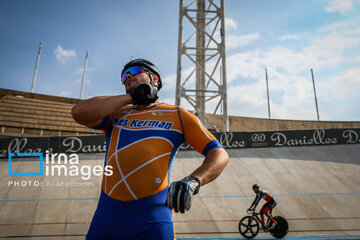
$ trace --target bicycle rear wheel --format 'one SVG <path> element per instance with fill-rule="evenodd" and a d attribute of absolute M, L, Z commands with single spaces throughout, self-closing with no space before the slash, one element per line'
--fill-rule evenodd
<path fill-rule="evenodd" d="M 239 231 L 243 237 L 250 239 L 254 237 L 258 234 L 259 230 L 259 225 L 258 221 L 254 218 L 250 216 L 246 216 L 242 218 L 239 223 Z"/>
<path fill-rule="evenodd" d="M 287 235 L 288 231 L 288 223 L 286 219 L 280 216 L 275 216 L 274 218 L 277 223 L 278 223 L 276 227 L 274 229 L 270 230 L 271 235 L 277 238 L 282 238 Z"/>

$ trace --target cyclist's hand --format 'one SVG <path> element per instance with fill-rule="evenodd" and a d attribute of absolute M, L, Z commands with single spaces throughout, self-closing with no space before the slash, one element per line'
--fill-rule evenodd
<path fill-rule="evenodd" d="M 130 93 L 129 93 L 132 98 L 133 104 L 136 105 L 146 105 L 152 103 L 154 103 L 158 98 L 157 94 L 157 90 L 154 86 L 154 85 L 146 83 L 140 83 L 133 89 L 132 89 Z"/>
<path fill-rule="evenodd" d="M 195 195 L 199 192 L 200 184 L 200 180 L 196 177 L 190 176 L 188 176 L 178 181 L 171 183 L 167 196 L 166 203 L 166 205 L 171 211 L 173 208 L 176 213 L 180 211 L 182 213 L 189 210 L 191 206 L 192 200 L 193 195 Z"/>
<path fill-rule="evenodd" d="M 255 209 L 250 207 L 251 208 L 247 209 L 247 212 L 251 212 L 255 211 Z"/>

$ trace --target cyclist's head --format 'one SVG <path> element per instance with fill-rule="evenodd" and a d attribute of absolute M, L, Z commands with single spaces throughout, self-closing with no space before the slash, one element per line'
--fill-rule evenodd
<path fill-rule="evenodd" d="M 257 192 L 259 190 L 260 186 L 259 184 L 255 184 L 252 186 L 252 190 L 255 192 Z"/>
<path fill-rule="evenodd" d="M 135 75 L 139 74 L 145 71 L 149 73 L 150 80 L 152 84 L 154 84 L 152 75 L 156 75 L 158 78 L 157 85 L 158 91 L 161 89 L 162 85 L 161 76 L 160 72 L 156 66 L 151 62 L 145 59 L 139 58 L 140 59 L 135 59 L 127 63 L 124 67 L 121 74 L 121 81 L 124 85 L 124 83 L 126 79 L 126 75 L 129 73 L 134 76 Z"/>

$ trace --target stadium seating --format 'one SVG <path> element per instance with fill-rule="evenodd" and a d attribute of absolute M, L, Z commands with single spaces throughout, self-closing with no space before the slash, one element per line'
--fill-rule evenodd
<path fill-rule="evenodd" d="M 93 130 L 76 123 L 72 118 L 71 113 L 71 109 L 78 100 L 74 99 L 55 97 L 46 95 L 26 93 L 22 92 L 2 89 L 0 89 L 0 134 L 3 136 L 45 136 L 54 135 L 58 136 L 69 135 L 85 135 L 102 133 L 101 131 Z"/>
<path fill-rule="evenodd" d="M 75 122 L 72 118 L 71 113 L 71 109 L 80 99 L 69 98 L 24 92 L 5 89 L 0 89 L 0 136 L 52 136 L 102 134 L 103 132 L 85 127 Z M 360 127 L 360 122 L 313 121 L 295 120 L 288 120 L 229 116 L 229 131 L 245 131 L 290 130 L 329 128 L 356 128 Z M 222 116 L 218 115 L 212 117 L 207 114 L 207 116 L 216 126 L 220 126 L 219 130 L 222 131 Z M 215 131 L 211 124 L 205 122 L 205 126 L 211 131 Z"/>

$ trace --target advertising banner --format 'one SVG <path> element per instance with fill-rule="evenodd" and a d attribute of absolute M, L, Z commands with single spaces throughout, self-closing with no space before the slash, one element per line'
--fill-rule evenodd
<path fill-rule="evenodd" d="M 360 143 L 360 128 L 349 128 L 347 129 L 325 129 L 303 130 L 273 131 L 239 132 L 215 132 L 214 135 L 226 149 L 248 148 L 271 147 L 288 147 L 307 146 L 324 145 L 347 144 L 353 144 Z M 46 151 L 49 153 L 83 154 L 106 153 L 106 148 L 105 135 L 92 135 L 90 136 L 78 136 L 44 137 L 10 137 L 0 138 L 0 159 L 8 158 L 8 154 L 15 151 L 23 153 L 42 153 Z M 188 150 L 192 147 L 185 143 L 181 146 L 180 150 Z"/>

